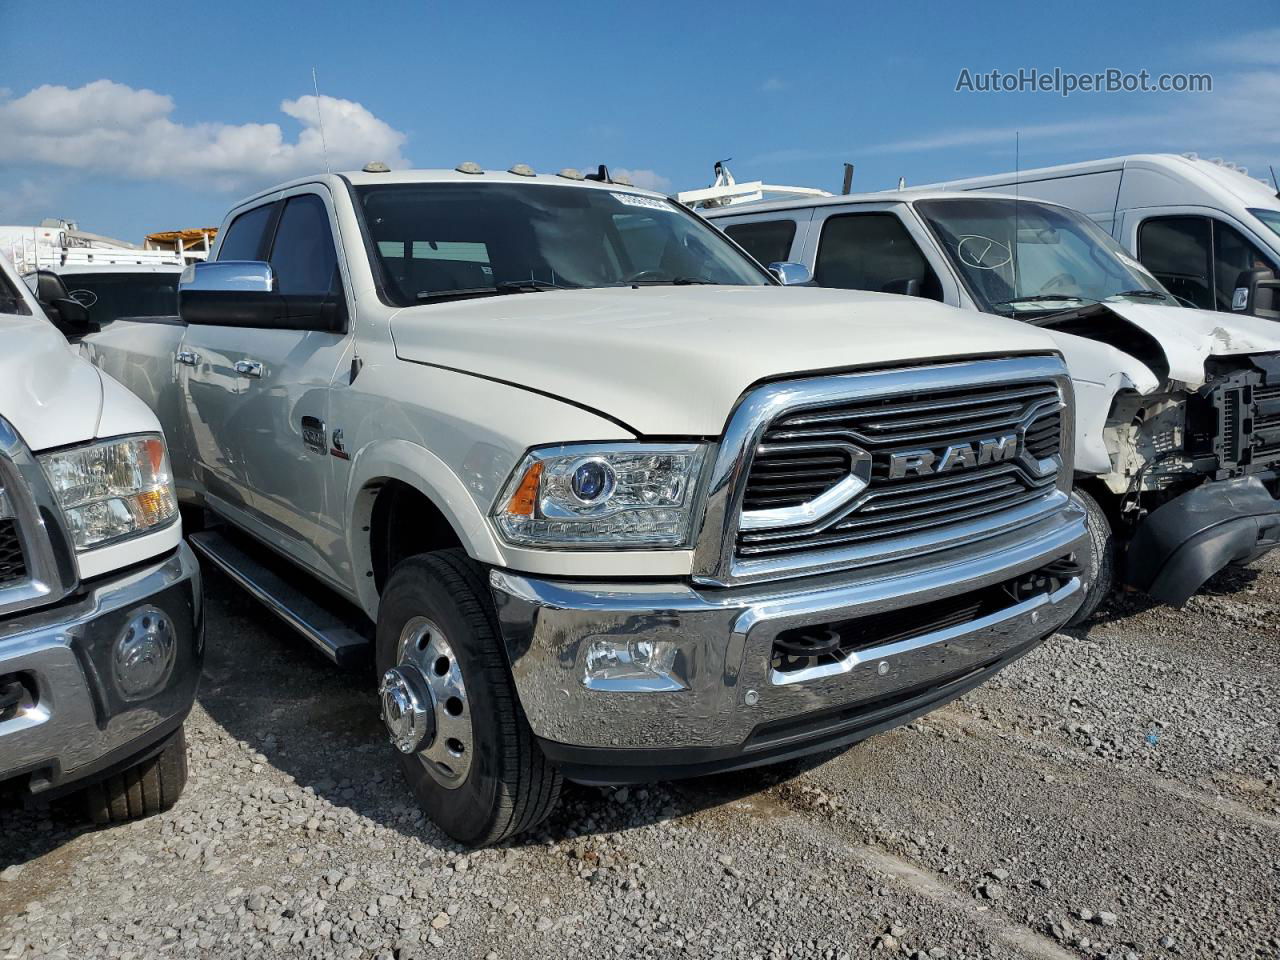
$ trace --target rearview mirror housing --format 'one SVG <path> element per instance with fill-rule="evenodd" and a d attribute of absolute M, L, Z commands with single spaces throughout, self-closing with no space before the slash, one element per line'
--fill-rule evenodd
<path fill-rule="evenodd" d="M 196 263 L 187 267 L 180 278 L 178 296 L 180 316 L 186 324 L 243 327 L 262 327 L 337 332 L 345 329 L 346 305 L 341 293 L 316 295 L 285 295 L 278 292 L 278 283 L 271 264 L 260 261 L 217 261 Z"/>
<path fill-rule="evenodd" d="M 769 272 L 783 285 L 801 285 L 810 283 L 812 278 L 809 270 L 804 264 L 793 262 L 773 262 L 768 265 Z"/>

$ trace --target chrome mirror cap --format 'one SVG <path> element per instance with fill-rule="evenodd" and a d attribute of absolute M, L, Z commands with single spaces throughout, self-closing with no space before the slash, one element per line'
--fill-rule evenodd
<path fill-rule="evenodd" d="M 810 283 L 812 278 L 809 270 L 804 264 L 793 262 L 773 262 L 768 265 L 769 272 L 784 285 L 798 285 Z"/>
<path fill-rule="evenodd" d="M 274 290 L 275 282 L 273 270 L 269 263 L 257 261 L 217 261 L 193 263 L 185 268 L 180 279 L 179 290 L 185 292 L 248 292 L 269 293 Z"/>

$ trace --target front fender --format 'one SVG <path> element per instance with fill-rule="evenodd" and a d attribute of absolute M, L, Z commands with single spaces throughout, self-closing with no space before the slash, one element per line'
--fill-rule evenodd
<path fill-rule="evenodd" d="M 1104 441 L 1104 429 L 1116 397 L 1121 391 L 1132 391 L 1141 394 L 1152 393 L 1160 387 L 1160 380 L 1149 367 L 1133 357 L 1107 344 L 1060 331 L 1048 330 L 1065 359 L 1072 379 L 1076 397 L 1075 472 L 1096 476 L 1111 473 L 1112 463 Z"/>
<path fill-rule="evenodd" d="M 363 576 L 362 571 L 371 569 L 369 538 L 365 535 L 375 496 L 366 488 L 373 481 L 385 478 L 399 481 L 419 491 L 437 506 L 460 538 L 469 555 L 483 563 L 501 566 L 505 558 L 488 522 L 461 478 L 441 459 L 423 447 L 403 439 L 388 439 L 370 443 L 353 456 L 346 495 L 345 516 L 352 519 L 347 525 L 348 552 L 351 558 L 361 605 L 370 616 L 376 616 L 378 596 L 373 578 Z"/>

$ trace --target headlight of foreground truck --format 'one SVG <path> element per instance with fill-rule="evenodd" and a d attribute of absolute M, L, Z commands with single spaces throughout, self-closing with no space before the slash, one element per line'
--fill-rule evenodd
<path fill-rule="evenodd" d="M 151 532 L 173 521 L 178 509 L 167 451 L 163 438 L 157 435 L 142 435 L 89 444 L 43 455 L 40 460 L 61 508 L 77 552 Z"/>
<path fill-rule="evenodd" d="M 546 548 L 633 548 L 683 549 L 691 545 L 694 502 L 705 451 L 697 444 L 620 444 L 568 445 L 530 450 L 513 474 L 496 505 L 493 519 L 504 540 L 513 545 Z"/>

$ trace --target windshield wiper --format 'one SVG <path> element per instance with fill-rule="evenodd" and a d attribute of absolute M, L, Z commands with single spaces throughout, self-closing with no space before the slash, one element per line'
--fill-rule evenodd
<path fill-rule="evenodd" d="M 509 293 L 536 292 L 551 289 L 570 289 L 570 286 L 539 280 L 529 279 L 527 280 L 514 280 L 498 282 L 495 286 L 498 292 Z"/>
<path fill-rule="evenodd" d="M 1019 303 L 1062 301 L 1099 302 L 1090 298 L 1075 295 L 1057 294 L 1038 294 L 1014 298 L 1002 301 L 994 302 L 992 306 L 1012 305 Z"/>
<path fill-rule="evenodd" d="M 432 291 L 426 290 L 420 291 L 414 296 L 417 302 L 429 302 L 433 301 L 536 292 L 548 289 L 576 289 L 573 287 L 536 280 L 505 281 L 489 286 Z"/>
<path fill-rule="evenodd" d="M 1158 291 L 1143 289 L 1123 291 L 1111 295 L 1117 297 L 1128 297 L 1163 300 L 1167 299 L 1167 295 Z"/>
<path fill-rule="evenodd" d="M 696 277 L 679 276 L 666 279 L 646 279 L 625 281 L 623 285 L 633 286 L 664 285 L 680 286 L 685 285 L 722 285 L 717 281 Z"/>

